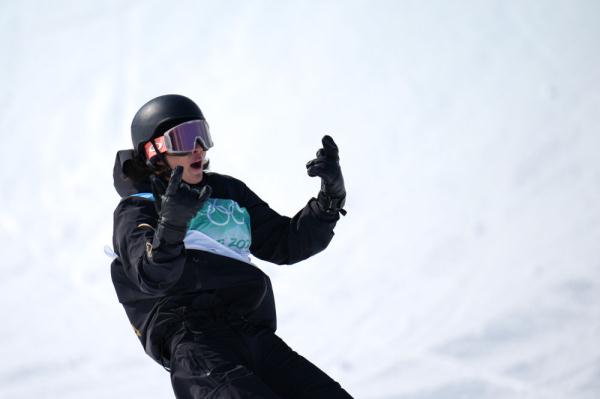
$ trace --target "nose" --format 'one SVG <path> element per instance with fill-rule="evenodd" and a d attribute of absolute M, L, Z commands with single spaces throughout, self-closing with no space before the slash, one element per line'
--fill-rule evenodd
<path fill-rule="evenodd" d="M 197 138 L 195 143 L 193 153 L 200 153 L 205 151 L 205 150 L 200 139 L 201 138 Z"/>

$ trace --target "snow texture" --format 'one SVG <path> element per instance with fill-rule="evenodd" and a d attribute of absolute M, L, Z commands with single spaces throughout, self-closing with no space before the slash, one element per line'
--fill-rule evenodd
<path fill-rule="evenodd" d="M 210 124 L 216 146 L 209 152 L 213 170 L 239 177 L 279 212 L 292 215 L 318 192 L 319 182 L 306 176 L 304 164 L 314 156 L 323 134 L 331 134 L 338 143 L 348 191 L 347 216 L 341 220 L 328 250 L 296 266 L 280 267 L 255 260 L 273 279 L 279 314 L 279 333 L 291 346 L 331 374 L 358 399 L 543 398 L 600 398 L 600 30 L 598 1 L 557 0 L 365 1 L 82 1 L 23 1 L 0 1 L 0 129 L 3 141 L 0 221 L 1 263 L 0 398 L 173 398 L 168 374 L 144 354 L 113 291 L 104 245 L 111 242 L 113 210 L 119 200 L 111 184 L 115 151 L 129 147 L 129 122 L 140 104 L 160 94 L 181 93 L 198 101 Z"/>

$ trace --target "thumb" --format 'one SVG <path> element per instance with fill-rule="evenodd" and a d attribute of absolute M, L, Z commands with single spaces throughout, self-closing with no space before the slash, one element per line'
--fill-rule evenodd
<path fill-rule="evenodd" d="M 166 184 L 163 179 L 155 175 L 150 175 L 151 184 L 155 207 L 157 213 L 160 214 L 162 206 L 162 197 L 166 190 Z"/>
<path fill-rule="evenodd" d="M 164 194 L 166 192 L 167 186 L 163 179 L 156 175 L 152 174 L 150 176 L 152 191 L 154 196 L 157 201 L 160 201 L 160 199 Z"/>

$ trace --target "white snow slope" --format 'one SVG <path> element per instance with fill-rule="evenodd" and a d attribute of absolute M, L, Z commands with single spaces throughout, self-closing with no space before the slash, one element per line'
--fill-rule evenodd
<path fill-rule="evenodd" d="M 198 102 L 209 120 L 216 145 L 210 152 L 213 170 L 239 177 L 279 212 L 292 215 L 318 192 L 319 182 L 306 176 L 304 165 L 319 147 L 322 134 L 330 133 L 338 143 L 348 191 L 347 216 L 340 221 L 329 249 L 300 264 L 284 268 L 256 261 L 273 279 L 279 314 L 279 335 L 335 378 L 356 398 L 376 399 L 517 398 L 600 398 L 600 2 L 592 0 L 404 1 L 5 1 L 0 2 L 0 129 L 2 140 L 0 231 L 1 255 L 0 398 L 173 398 L 168 374 L 144 354 L 116 299 L 103 246 L 111 242 L 113 210 L 119 199 L 111 184 L 114 152 L 129 146 L 129 123 L 138 106 L 157 95 L 181 92 Z"/>

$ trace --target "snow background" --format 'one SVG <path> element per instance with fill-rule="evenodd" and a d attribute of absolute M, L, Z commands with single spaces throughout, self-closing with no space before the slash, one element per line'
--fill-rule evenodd
<path fill-rule="evenodd" d="M 103 247 L 111 242 L 113 210 L 119 199 L 111 184 L 115 151 L 130 146 L 129 126 L 134 113 L 146 101 L 160 94 L 179 93 L 195 99 L 208 118 L 216 145 L 209 153 L 213 170 L 239 177 L 280 213 L 292 215 L 318 192 L 319 182 L 306 176 L 304 164 L 313 157 L 325 132 L 338 142 L 348 193 L 348 216 L 339 222 L 333 242 L 325 252 L 291 268 L 257 262 L 273 279 L 279 314 L 279 333 L 290 345 L 332 375 L 356 398 L 379 399 L 514 398 L 600 398 L 600 67 L 600 1 L 566 1 L 201 1 L 4 1 L 0 2 L 0 132 L 3 142 L 0 221 L 1 265 L 0 398 L 173 398 L 168 374 L 144 354 L 115 296 Z"/>

